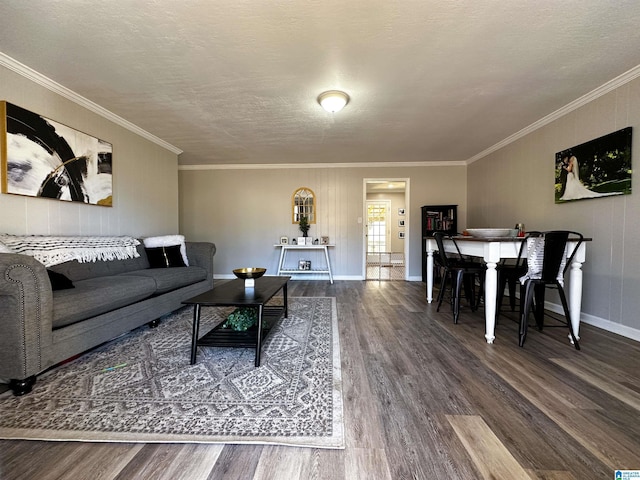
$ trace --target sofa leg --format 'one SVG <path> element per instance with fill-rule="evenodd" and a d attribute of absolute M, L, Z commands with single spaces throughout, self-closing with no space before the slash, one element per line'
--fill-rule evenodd
<path fill-rule="evenodd" d="M 13 392 L 14 396 L 21 396 L 31 392 L 32 388 L 36 381 L 36 376 L 32 376 L 25 379 L 20 380 L 14 379 L 10 379 L 9 386 Z"/>
<path fill-rule="evenodd" d="M 158 318 L 148 323 L 148 326 L 151 328 L 155 328 L 159 326 L 161 320 Z"/>

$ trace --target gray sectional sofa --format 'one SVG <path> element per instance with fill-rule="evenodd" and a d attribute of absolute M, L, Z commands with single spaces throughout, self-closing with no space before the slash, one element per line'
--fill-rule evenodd
<path fill-rule="evenodd" d="M 44 265 L 30 256 L 10 253 L 0 253 L 0 379 L 8 380 L 15 395 L 31 392 L 37 375 L 50 367 L 143 325 L 152 322 L 182 306 L 182 301 L 213 288 L 213 259 L 216 249 L 212 242 L 186 242 L 186 250 L 189 266 L 166 268 L 151 268 L 143 243 L 137 247 L 139 258 L 81 263 L 74 260 L 50 267 L 50 274 Z M 74 287 L 53 290 L 52 284 L 58 283 L 57 278 L 71 281 Z"/>

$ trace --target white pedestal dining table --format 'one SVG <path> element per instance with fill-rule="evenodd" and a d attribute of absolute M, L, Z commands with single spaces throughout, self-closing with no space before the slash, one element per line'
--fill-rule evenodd
<path fill-rule="evenodd" d="M 502 259 L 513 259 L 517 258 L 523 238 L 515 237 L 506 237 L 484 238 L 468 236 L 456 236 L 455 240 L 462 254 L 482 258 L 486 263 L 485 293 L 484 297 L 485 313 L 485 336 L 487 343 L 492 344 L 495 339 L 495 318 L 497 303 L 497 274 L 496 267 Z M 586 245 L 584 240 L 575 255 L 569 269 L 569 282 L 568 301 L 572 327 L 575 335 L 579 340 L 579 327 L 581 312 L 582 286 L 582 265 L 585 261 Z M 437 250 L 437 244 L 434 238 L 425 237 L 427 282 L 426 291 L 427 300 L 430 304 L 433 300 L 433 289 L 434 267 L 433 252 Z M 445 251 L 452 253 L 456 253 L 455 247 L 451 241 L 445 240 Z M 575 247 L 576 242 L 569 239 L 567 252 L 571 253 Z"/>

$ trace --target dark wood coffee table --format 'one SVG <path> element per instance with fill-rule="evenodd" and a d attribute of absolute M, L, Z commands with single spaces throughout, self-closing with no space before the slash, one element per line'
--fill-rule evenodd
<path fill-rule="evenodd" d="M 255 280 L 255 286 L 249 289 L 245 288 L 244 280 L 236 279 L 213 288 L 213 289 L 187 300 L 182 303 L 194 306 L 194 314 L 191 353 L 191 365 L 196 364 L 197 346 L 240 347 L 255 347 L 255 367 L 260 366 L 261 345 L 275 323 L 283 315 L 287 318 L 288 310 L 287 283 L 291 277 L 287 276 L 265 276 Z M 244 307 L 254 307 L 258 309 L 258 324 L 243 332 L 222 328 L 223 321 L 199 339 L 200 310 L 202 306 L 225 307 L 231 306 Z M 264 306 L 279 290 L 282 290 L 284 299 L 283 305 Z"/>

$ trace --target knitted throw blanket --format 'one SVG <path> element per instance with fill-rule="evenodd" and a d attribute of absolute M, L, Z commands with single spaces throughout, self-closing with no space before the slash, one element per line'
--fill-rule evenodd
<path fill-rule="evenodd" d="M 0 241 L 15 253 L 30 255 L 48 267 L 68 261 L 75 260 L 81 263 L 102 260 L 119 260 L 139 257 L 136 247 L 140 243 L 136 238 L 123 236 L 118 237 L 90 236 L 40 236 L 36 235 L 22 236 L 0 234 Z"/>

